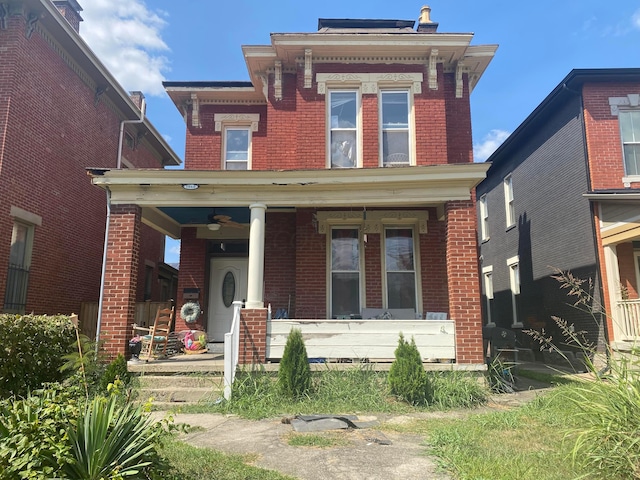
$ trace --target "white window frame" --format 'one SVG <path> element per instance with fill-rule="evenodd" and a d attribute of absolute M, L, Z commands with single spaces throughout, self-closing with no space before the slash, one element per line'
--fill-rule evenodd
<path fill-rule="evenodd" d="M 481 241 L 486 241 L 490 239 L 489 232 L 489 215 L 487 201 L 487 194 L 483 194 L 480 198 L 479 202 L 480 216 L 480 223 Z"/>
<path fill-rule="evenodd" d="M 503 181 L 504 189 L 505 208 L 505 212 L 506 228 L 508 229 L 514 226 L 516 222 L 516 219 L 514 203 L 513 182 L 512 175 L 510 174 L 505 177 Z"/>
<path fill-rule="evenodd" d="M 391 88 L 379 90 L 378 101 L 379 109 L 378 107 L 379 125 L 379 157 L 380 161 L 379 165 L 383 167 L 390 167 L 400 165 L 416 165 L 415 156 L 415 127 L 413 94 L 411 88 Z M 389 93 L 401 93 L 406 95 L 407 101 L 407 128 L 385 128 L 383 121 L 383 96 Z M 383 145 L 384 133 L 387 131 L 407 131 L 407 158 L 406 162 L 385 162 Z"/>
<path fill-rule="evenodd" d="M 332 88 L 328 90 L 326 105 L 326 123 L 327 127 L 326 136 L 326 167 L 329 169 L 354 168 L 362 168 L 362 95 L 359 87 Z M 356 157 L 352 166 L 342 167 L 332 165 L 332 135 L 334 131 L 345 131 L 347 130 L 355 130 L 356 135 Z M 331 113 L 332 105 L 332 95 L 338 93 L 354 93 L 356 102 L 356 123 L 355 127 L 347 129 L 346 127 L 334 127 L 332 123 L 332 117 Z"/>
<path fill-rule="evenodd" d="M 640 115 L 640 109 L 620 109 L 618 116 L 618 121 L 620 132 L 620 139 L 622 151 L 624 172 L 625 172 L 625 178 L 633 179 L 633 181 L 639 181 L 640 173 L 640 165 L 637 165 L 638 171 L 637 173 L 629 173 L 628 168 L 627 159 L 625 155 L 625 145 L 632 145 L 640 147 L 640 125 L 633 129 L 634 133 L 637 129 L 638 134 L 638 138 L 634 141 L 630 141 L 626 142 L 623 137 L 622 127 L 622 123 L 620 119 L 623 115 L 630 114 L 634 112 Z"/>
<path fill-rule="evenodd" d="M 388 229 L 410 229 L 412 233 L 413 263 L 414 287 L 415 299 L 414 297 L 415 311 L 417 313 L 422 311 L 421 298 L 421 283 L 419 277 L 419 273 L 421 270 L 419 266 L 418 243 L 417 245 L 418 237 L 416 233 L 415 225 L 407 224 L 385 224 L 383 227 L 381 252 L 382 256 L 382 270 L 383 276 L 382 280 L 384 293 L 383 302 L 384 308 L 392 308 L 389 306 L 388 287 L 388 274 L 391 272 L 387 269 L 386 260 L 386 244 L 387 240 L 386 233 Z M 405 270 L 401 272 L 409 272 Z"/>
<path fill-rule="evenodd" d="M 359 270 L 359 304 L 360 312 L 355 313 L 361 313 L 363 307 L 366 303 L 365 290 L 366 286 L 365 279 L 364 247 L 362 227 L 356 224 L 346 224 L 342 225 L 332 225 L 329 230 L 327 237 L 327 310 L 329 318 L 334 318 L 333 305 L 333 272 L 341 272 L 333 270 L 332 253 L 333 230 L 357 230 L 358 234 L 358 252 L 359 260 L 358 264 Z"/>
<path fill-rule="evenodd" d="M 513 317 L 512 326 L 514 328 L 522 328 L 523 324 L 518 317 L 518 307 L 520 292 L 520 274 L 521 276 L 519 261 L 519 256 L 515 256 L 507 259 L 507 264 L 509 271 L 509 279 L 512 303 L 512 313 Z"/>
<path fill-rule="evenodd" d="M 483 288 L 485 296 L 485 301 L 487 317 L 487 326 L 494 326 L 496 325 L 492 317 L 492 301 L 494 298 L 493 271 L 493 266 L 487 266 L 482 268 Z"/>
<path fill-rule="evenodd" d="M 252 170 L 252 154 L 253 132 L 257 132 L 259 127 L 260 114 L 246 113 L 230 113 L 226 114 L 214 114 L 215 132 L 221 132 L 221 147 L 220 168 L 227 171 L 227 165 L 226 152 L 227 130 L 248 130 L 248 136 L 247 170 Z"/>

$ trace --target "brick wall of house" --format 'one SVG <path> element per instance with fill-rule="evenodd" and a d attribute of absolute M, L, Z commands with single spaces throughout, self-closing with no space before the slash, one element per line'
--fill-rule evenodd
<path fill-rule="evenodd" d="M 294 73 L 282 73 L 283 99 L 276 101 L 274 97 L 274 75 L 269 76 L 269 101 L 267 105 L 223 105 L 201 104 L 199 110 L 200 128 L 191 124 L 192 112 L 188 114 L 186 133 L 185 168 L 196 170 L 217 170 L 222 168 L 222 132 L 215 132 L 214 117 L 215 113 L 259 113 L 260 117 L 258 132 L 252 132 L 252 170 L 266 170 L 325 169 L 327 164 L 326 141 L 326 95 L 317 94 L 316 73 L 408 73 L 423 73 L 422 93 L 414 95 L 414 101 L 417 165 L 433 165 L 447 163 L 464 163 L 472 161 L 471 123 L 467 79 L 464 75 L 464 90 L 462 98 L 455 98 L 455 79 L 453 73 L 442 73 L 442 65 L 438 65 L 438 90 L 428 89 L 428 75 L 424 66 L 399 64 L 385 65 L 372 65 L 319 63 L 314 66 L 314 80 L 311 88 L 304 88 L 303 65 Z M 361 97 L 363 168 L 378 168 L 380 155 L 378 94 L 363 94 Z"/>
<path fill-rule="evenodd" d="M 295 318 L 308 319 L 326 318 L 326 277 L 326 236 L 317 233 L 313 221 L 314 209 L 299 209 L 296 214 L 296 255 L 297 259 L 295 272 L 296 302 Z"/>
<path fill-rule="evenodd" d="M 185 288 L 200 288 L 200 293 L 199 302 L 203 310 L 207 311 L 206 299 L 207 295 L 206 289 L 207 285 L 206 279 L 207 265 L 207 240 L 196 238 L 196 228 L 182 228 L 181 237 L 181 247 L 180 266 L 178 284 L 178 297 L 176 300 L 176 315 L 175 330 L 195 329 L 206 330 L 207 316 L 202 314 L 196 322 L 197 323 L 186 324 L 179 314 L 180 310 L 185 302 L 182 295 Z"/>
<path fill-rule="evenodd" d="M 446 202 L 446 238 L 447 252 L 446 256 L 448 279 L 449 313 L 451 319 L 455 320 L 456 328 L 456 362 L 461 363 L 484 363 L 481 330 L 482 325 L 478 276 L 478 262 L 476 246 L 476 231 L 475 200 L 464 201 Z"/>
<path fill-rule="evenodd" d="M 26 311 L 52 314 L 78 312 L 82 301 L 98 301 L 106 214 L 106 196 L 104 191 L 91 185 L 85 167 L 116 167 L 116 161 L 120 120 L 103 100 L 94 105 L 94 93 L 36 30 L 28 40 L 25 35 L 24 17 L 10 15 L 8 28 L 0 31 L 0 121 L 1 142 L 0 149 L 0 293 L 0 301 L 4 300 L 6 275 L 13 220 L 9 213 L 12 205 L 42 217 L 42 224 L 35 229 Z M 159 166 L 158 161 L 149 153 L 143 141 L 134 152 L 125 146 L 123 156 L 136 165 L 144 167 Z M 146 246 L 141 262 L 148 258 L 157 263 L 163 256 L 162 235 L 144 234 L 143 243 L 152 238 L 149 252 Z"/>
<path fill-rule="evenodd" d="M 622 179 L 625 174 L 619 123 L 617 116 L 612 115 L 608 97 L 624 97 L 628 94 L 640 92 L 640 83 L 588 83 L 583 86 L 585 121 L 591 185 L 591 190 L 608 189 L 624 189 Z M 640 182 L 630 184 L 632 188 L 640 188 Z"/>
<path fill-rule="evenodd" d="M 636 273 L 636 267 L 633 244 L 629 242 L 617 244 L 616 248 L 621 287 L 625 288 L 629 298 L 638 298 L 638 289 Z"/>
<path fill-rule="evenodd" d="M 241 314 L 240 334 L 239 343 L 239 364 L 261 364 L 265 362 L 266 358 L 266 344 L 267 322 L 267 309 L 242 309 Z"/>
<path fill-rule="evenodd" d="M 419 235 L 420 261 L 423 304 L 424 312 L 449 312 L 449 302 L 446 277 L 447 279 L 446 245 L 445 239 L 446 227 L 445 222 L 437 219 L 436 209 L 429 209 L 429 220 L 427 226 L 427 233 Z"/>
<path fill-rule="evenodd" d="M 264 296 L 265 306 L 270 304 L 274 315 L 278 309 L 286 308 L 290 316 L 295 312 L 296 299 L 296 278 L 294 274 L 297 256 L 296 247 L 296 214 L 292 212 L 282 213 L 274 213 L 266 212 L 265 246 L 265 289 Z"/>

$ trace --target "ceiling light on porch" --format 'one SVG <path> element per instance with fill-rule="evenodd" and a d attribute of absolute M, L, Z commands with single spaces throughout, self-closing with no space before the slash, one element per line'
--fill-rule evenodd
<path fill-rule="evenodd" d="M 207 223 L 207 228 L 211 231 L 217 231 L 221 228 L 221 224 L 217 223 L 209 223 L 208 225 Z"/>
<path fill-rule="evenodd" d="M 182 184 L 182 188 L 186 190 L 195 190 L 199 188 L 199 184 L 191 183 L 189 184 Z"/>

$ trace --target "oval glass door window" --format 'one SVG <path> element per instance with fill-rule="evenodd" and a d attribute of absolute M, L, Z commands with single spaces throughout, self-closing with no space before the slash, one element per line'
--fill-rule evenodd
<path fill-rule="evenodd" d="M 222 284 L 222 299 L 225 307 L 229 308 L 232 304 L 234 300 L 235 296 L 236 285 L 236 281 L 235 277 L 231 271 L 228 271 L 225 275 Z"/>

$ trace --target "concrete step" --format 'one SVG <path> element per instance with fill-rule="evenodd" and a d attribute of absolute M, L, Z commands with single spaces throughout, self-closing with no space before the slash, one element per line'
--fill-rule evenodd
<path fill-rule="evenodd" d="M 163 405 L 175 406 L 193 404 L 200 402 L 213 402 L 222 395 L 224 382 L 222 377 L 218 375 L 140 375 L 138 379 L 137 397 L 139 402 L 145 403 L 152 399 L 151 403 L 157 408 Z"/>
<path fill-rule="evenodd" d="M 181 388 L 198 388 L 202 387 L 213 388 L 217 388 L 223 386 L 223 377 L 219 375 L 141 375 L 137 377 L 140 388 L 160 389 Z"/>

